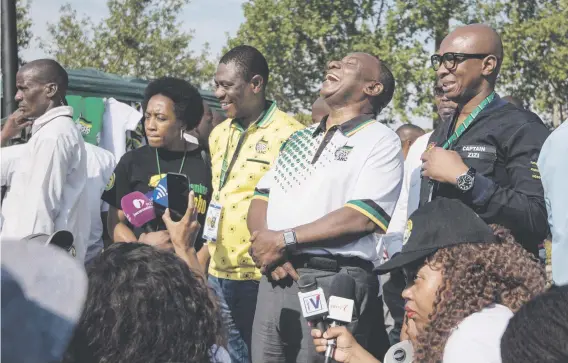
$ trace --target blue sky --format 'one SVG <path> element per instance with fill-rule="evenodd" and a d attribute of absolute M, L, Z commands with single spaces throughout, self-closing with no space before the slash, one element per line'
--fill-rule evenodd
<path fill-rule="evenodd" d="M 244 15 L 241 6 L 246 0 L 193 0 L 184 9 L 179 18 L 184 30 L 194 29 L 194 39 L 190 45 L 191 49 L 200 52 L 204 43 L 209 42 L 212 55 L 217 57 L 226 43 L 226 33 L 234 36 L 244 19 Z M 70 3 L 80 16 L 87 15 L 96 23 L 108 15 L 106 0 L 31 0 L 30 16 L 32 21 L 32 33 L 35 37 L 48 38 L 47 27 L 48 22 L 55 23 L 59 18 L 59 10 L 62 5 Z M 29 48 L 21 53 L 24 59 L 30 60 L 47 56 L 39 47 L 35 38 Z"/>

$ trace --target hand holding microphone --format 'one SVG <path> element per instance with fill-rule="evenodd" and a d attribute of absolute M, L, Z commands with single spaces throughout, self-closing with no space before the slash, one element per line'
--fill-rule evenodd
<path fill-rule="evenodd" d="M 136 191 L 125 195 L 121 200 L 121 207 L 128 221 L 135 227 L 143 227 L 156 218 L 156 216 L 152 202 L 143 193 Z M 140 235 L 138 242 L 148 244 L 160 249 L 171 249 L 170 237 L 168 231 L 159 231 L 157 232 L 144 233 Z"/>

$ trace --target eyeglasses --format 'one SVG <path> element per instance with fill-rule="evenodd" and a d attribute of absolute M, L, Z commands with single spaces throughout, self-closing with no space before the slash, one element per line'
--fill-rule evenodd
<path fill-rule="evenodd" d="M 436 71 L 440 68 L 442 61 L 446 69 L 451 70 L 455 68 L 458 63 L 468 59 L 483 59 L 492 54 L 476 54 L 460 53 L 448 52 L 441 55 L 436 54 L 431 56 L 431 60 L 432 68 Z"/>

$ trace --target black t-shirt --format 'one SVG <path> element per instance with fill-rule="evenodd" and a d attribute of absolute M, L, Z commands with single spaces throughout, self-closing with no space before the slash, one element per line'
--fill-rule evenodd
<path fill-rule="evenodd" d="M 539 172 L 536 164 L 543 144 L 550 133 L 537 115 L 531 112 L 519 109 L 513 105 L 502 100 L 496 95 L 494 100 L 480 113 L 470 126 L 450 148 L 458 153 L 466 165 L 477 170 L 473 189 L 464 194 L 451 184 L 433 183 L 432 199 L 443 197 L 461 200 L 470 207 L 487 223 L 497 223 L 511 229 L 518 242 L 528 250 L 536 254 L 538 244 L 542 242 L 548 233 L 548 226 L 544 194 Z M 429 146 L 442 146 L 453 132 L 453 121 L 442 124 L 434 131 L 429 140 Z M 428 200 L 430 186 L 427 178 L 423 178 L 420 195 L 421 205 Z"/>
<path fill-rule="evenodd" d="M 203 226 L 212 191 L 211 184 L 211 170 L 203 156 L 203 150 L 199 148 L 195 150 L 188 151 L 181 170 L 184 152 L 174 152 L 163 149 L 158 149 L 158 156 L 161 174 L 159 175 L 156 157 L 156 149 L 148 146 L 143 147 L 127 152 L 120 160 L 102 197 L 104 201 L 117 209 L 121 209 L 121 199 L 126 195 L 132 192 L 137 191 L 147 194 L 153 191 L 160 179 L 168 173 L 179 173 L 187 176 L 195 195 L 199 223 Z M 160 217 L 147 224 L 146 228 L 152 231 L 165 230 L 166 228 Z M 129 225 L 137 236 L 146 230 Z M 200 231 L 200 237 L 196 243 L 196 249 L 200 248 L 203 242 Z"/>

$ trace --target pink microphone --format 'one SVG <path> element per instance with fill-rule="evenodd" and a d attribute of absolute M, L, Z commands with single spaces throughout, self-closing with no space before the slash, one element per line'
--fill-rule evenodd
<path fill-rule="evenodd" d="M 124 196 L 121 200 L 121 207 L 129 222 L 136 227 L 140 227 L 156 218 L 152 201 L 141 192 L 135 191 L 137 192 L 132 192 Z"/>

